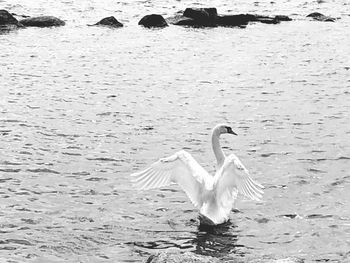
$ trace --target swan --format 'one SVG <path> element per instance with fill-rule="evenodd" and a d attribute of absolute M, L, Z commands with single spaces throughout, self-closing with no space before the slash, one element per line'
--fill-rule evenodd
<path fill-rule="evenodd" d="M 175 183 L 179 185 L 187 195 L 195 207 L 199 209 L 199 217 L 201 225 L 217 225 L 222 224 L 228 221 L 230 212 L 239 193 L 255 201 L 260 201 L 263 194 L 263 186 L 251 178 L 248 171 L 235 154 L 225 155 L 220 145 L 220 135 L 225 134 L 237 135 L 227 124 L 220 124 L 213 127 L 211 138 L 212 148 L 217 161 L 217 170 L 214 176 L 210 175 L 187 151 L 181 150 L 166 158 L 162 158 L 143 171 L 138 172 L 131 174 L 131 180 L 136 188 L 140 190 L 146 190 L 156 188 L 160 188 Z"/>

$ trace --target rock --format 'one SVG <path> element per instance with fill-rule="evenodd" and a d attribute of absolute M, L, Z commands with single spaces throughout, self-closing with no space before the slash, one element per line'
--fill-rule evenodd
<path fill-rule="evenodd" d="M 250 20 L 249 22 L 259 22 L 269 24 L 276 24 L 280 22 L 274 17 L 265 16 L 252 14 L 247 14 L 247 16 L 248 16 Z"/>
<path fill-rule="evenodd" d="M 217 19 L 217 24 L 220 26 L 229 27 L 240 26 L 244 26 L 248 24 L 252 19 L 252 16 L 250 15 L 238 14 L 240 15 L 230 15 L 218 16 Z"/>
<path fill-rule="evenodd" d="M 279 20 L 274 17 L 263 16 L 250 14 L 239 14 L 237 15 L 230 15 L 218 16 L 217 20 L 217 24 L 221 26 L 231 27 L 236 26 L 241 26 L 241 27 L 246 25 L 250 22 L 259 22 L 269 24 L 275 24 L 279 23 L 280 20 Z"/>
<path fill-rule="evenodd" d="M 22 26 L 14 16 L 7 11 L 5 10 L 0 10 L 0 34 L 8 33 L 13 30 L 15 30 Z"/>
<path fill-rule="evenodd" d="M 267 24 L 275 24 L 280 23 L 280 21 L 276 19 L 275 18 L 275 17 L 259 16 L 255 16 L 255 20 L 253 20 L 251 21 L 259 22 Z"/>
<path fill-rule="evenodd" d="M 175 16 L 167 18 L 167 20 L 170 24 L 177 25 L 196 27 L 216 27 L 217 25 L 217 12 L 216 8 L 186 8 L 184 12 L 178 12 Z"/>
<path fill-rule="evenodd" d="M 215 27 L 217 26 L 216 21 L 212 22 L 196 20 L 192 18 L 187 17 L 183 15 L 175 15 L 175 16 L 167 18 L 168 23 L 175 25 L 187 26 L 196 27 Z"/>
<path fill-rule="evenodd" d="M 215 8 L 186 8 L 183 14 L 183 16 L 190 18 L 194 20 L 196 25 L 199 26 L 216 26 L 217 13 L 217 9 Z"/>
<path fill-rule="evenodd" d="M 28 27 L 45 27 L 60 26 L 64 26 L 65 24 L 65 22 L 53 16 L 40 16 L 38 17 L 31 17 L 20 20 L 20 23 Z"/>
<path fill-rule="evenodd" d="M 168 25 L 164 18 L 160 15 L 154 14 L 150 14 L 152 15 L 147 15 L 142 18 L 139 22 L 138 24 L 148 28 L 153 27 L 164 27 L 168 26 Z"/>
<path fill-rule="evenodd" d="M 183 16 L 182 14 L 178 14 L 172 17 L 167 18 L 166 20 L 169 24 L 185 26 L 198 26 L 195 20 L 191 18 Z"/>
<path fill-rule="evenodd" d="M 197 20 L 210 20 L 215 21 L 216 18 L 218 14 L 217 13 L 217 9 L 215 8 L 186 8 L 183 14 L 184 16 Z"/>
<path fill-rule="evenodd" d="M 276 24 L 282 21 L 292 21 L 288 16 L 280 15 L 273 17 L 250 14 L 223 15 L 217 15 L 217 8 L 186 8 L 183 13 L 179 12 L 174 16 L 166 19 L 170 24 L 179 25 L 199 27 L 214 27 L 218 26 L 231 27 L 239 26 L 237 27 L 244 27 L 250 22 L 259 22 L 269 24 Z"/>
<path fill-rule="evenodd" d="M 106 26 L 116 28 L 123 27 L 123 24 L 118 21 L 114 16 L 112 16 L 104 18 L 95 24 L 93 25 L 102 26 Z"/>
<path fill-rule="evenodd" d="M 20 26 L 20 24 L 18 20 L 11 14 L 8 11 L 4 10 L 0 10 L 0 26 L 7 25 L 11 25 Z"/>
<path fill-rule="evenodd" d="M 317 17 L 324 16 L 324 15 L 318 12 L 315 12 L 311 13 L 305 17 L 313 17 L 311 18 Z"/>
<path fill-rule="evenodd" d="M 326 22 L 335 22 L 336 19 L 328 16 L 326 16 L 322 14 L 317 12 L 313 12 L 306 16 L 306 17 L 310 17 L 314 19 L 314 20 Z"/>
<path fill-rule="evenodd" d="M 275 18 L 276 20 L 281 21 L 291 21 L 293 20 L 289 17 L 285 15 L 276 15 Z"/>

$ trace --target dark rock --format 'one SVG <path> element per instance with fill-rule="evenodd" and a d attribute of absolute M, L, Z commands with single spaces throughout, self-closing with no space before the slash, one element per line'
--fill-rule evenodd
<path fill-rule="evenodd" d="M 318 12 L 315 12 L 311 13 L 305 17 L 310 17 L 314 18 L 317 17 L 324 16 L 324 15 Z"/>
<path fill-rule="evenodd" d="M 183 16 L 190 18 L 194 20 L 196 25 L 201 26 L 216 26 L 217 12 L 216 8 L 186 8 L 183 14 Z"/>
<path fill-rule="evenodd" d="M 251 17 L 250 18 L 250 22 L 259 22 L 267 24 L 276 24 L 280 22 L 274 17 L 265 16 L 259 15 L 248 14 L 247 16 Z"/>
<path fill-rule="evenodd" d="M 326 16 L 322 14 L 317 12 L 313 12 L 306 16 L 314 19 L 314 20 L 326 22 L 335 22 L 336 19 L 328 16 Z"/>
<path fill-rule="evenodd" d="M 152 15 L 147 15 L 142 18 L 139 22 L 138 24 L 143 26 L 146 27 L 164 27 L 168 26 L 168 25 L 164 18 L 160 15 L 154 14 L 150 14 Z"/>
<path fill-rule="evenodd" d="M 13 25 L 18 26 L 20 25 L 18 20 L 11 14 L 8 11 L 4 10 L 0 10 L 0 26 L 7 25 Z"/>
<path fill-rule="evenodd" d="M 276 19 L 275 18 L 275 17 L 260 16 L 256 16 L 256 19 L 252 21 L 259 22 L 267 24 L 275 24 L 280 23 L 280 21 Z"/>
<path fill-rule="evenodd" d="M 207 19 L 215 20 L 218 14 L 217 13 L 217 9 L 215 8 L 186 8 L 183 14 L 184 16 L 192 18 L 196 20 L 209 20 Z"/>
<path fill-rule="evenodd" d="M 276 15 L 275 18 L 276 20 L 281 21 L 291 21 L 293 20 L 289 17 L 285 15 Z"/>
<path fill-rule="evenodd" d="M 244 26 L 248 24 L 250 22 L 259 22 L 269 24 L 275 24 L 279 23 L 279 20 L 274 17 L 263 16 L 250 14 L 239 14 L 237 15 L 230 15 L 218 16 L 217 20 L 217 24 L 220 26 L 232 27 L 235 26 Z"/>
<path fill-rule="evenodd" d="M 168 18 L 167 19 L 167 20 L 170 24 L 186 26 L 197 27 L 213 27 L 217 26 L 217 12 L 216 8 L 186 8 L 184 12 L 178 12 L 175 16 Z"/>
<path fill-rule="evenodd" d="M 97 23 L 93 25 L 101 26 L 105 26 L 117 28 L 119 27 L 123 27 L 123 24 L 118 21 L 114 16 L 110 16 L 112 17 L 108 17 L 104 18 Z"/>
<path fill-rule="evenodd" d="M 168 23 L 175 25 L 187 26 L 196 27 L 215 27 L 217 26 L 216 21 L 212 22 L 195 20 L 195 19 L 187 17 L 183 15 L 175 15 L 175 16 L 168 18 L 167 19 Z"/>
<path fill-rule="evenodd" d="M 3 34 L 5 34 L 17 29 L 22 26 L 14 16 L 7 11 L 5 10 L 0 10 L 0 35 Z"/>
<path fill-rule="evenodd" d="M 177 25 L 188 26 L 197 26 L 197 24 L 195 20 L 191 18 L 183 16 L 182 14 L 177 14 L 176 16 L 170 17 L 166 19 L 169 24 Z"/>
<path fill-rule="evenodd" d="M 65 24 L 65 22 L 53 16 L 41 16 L 37 17 L 33 17 L 27 18 L 20 20 L 20 23 L 28 27 L 45 27 L 60 26 L 64 26 Z"/>
<path fill-rule="evenodd" d="M 166 19 L 170 24 L 179 25 L 199 27 L 214 27 L 218 26 L 231 27 L 244 27 L 250 22 L 259 22 L 269 24 L 276 24 L 282 21 L 292 21 L 288 16 L 280 15 L 273 17 L 250 14 L 223 15 L 218 15 L 216 8 L 186 8 L 183 13 L 179 12 L 174 16 Z"/>
<path fill-rule="evenodd" d="M 239 26 L 244 26 L 248 24 L 253 18 L 254 17 L 250 15 L 241 14 L 237 15 L 230 15 L 218 16 L 217 19 L 217 24 L 220 26 L 230 27 Z"/>

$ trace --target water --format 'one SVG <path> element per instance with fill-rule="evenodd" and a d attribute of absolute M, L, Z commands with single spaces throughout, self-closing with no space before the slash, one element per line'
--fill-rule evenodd
<path fill-rule="evenodd" d="M 349 164 L 350 160 L 350 49 L 350 4 L 346 1 L 234 1 L 201 1 L 200 5 L 187 1 L 52 1 L 15 1 L 1 0 L 1 7 L 17 14 L 34 15 L 54 15 L 66 20 L 67 26 L 59 28 L 28 28 L 0 35 L 0 136 L 0 233 L 0 257 L 3 262 L 141 262 L 151 253 L 171 248 L 179 249 L 226 259 L 241 259 L 296 256 L 310 262 L 345 262 L 350 260 Z M 237 203 L 238 212 L 231 214 L 231 224 L 220 233 L 206 233 L 198 230 L 197 213 L 178 186 L 145 192 L 134 191 L 129 181 L 129 174 L 181 149 L 186 149 L 210 172 L 216 169 L 209 142 L 210 129 L 219 122 L 230 122 L 239 137 L 223 136 L 225 151 L 235 152 L 257 180 L 266 187 L 263 203 L 242 200 Z M 147 30 L 136 25 L 144 14 L 159 13 L 166 16 L 193 5 L 218 7 L 219 13 L 232 13 L 284 14 L 295 19 L 278 25 L 251 24 L 246 29 L 226 28 L 195 29 L 172 26 L 159 30 Z M 126 26 L 117 30 L 85 26 L 112 14 Z M 304 20 L 305 15 L 315 11 L 341 18 L 333 24 Z"/>

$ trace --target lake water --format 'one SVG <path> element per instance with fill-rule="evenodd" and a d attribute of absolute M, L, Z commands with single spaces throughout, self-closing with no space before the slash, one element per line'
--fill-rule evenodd
<path fill-rule="evenodd" d="M 88 0 L 84 1 L 25 0 L 20 1 L 0 0 L 0 7 L 16 14 L 31 15 L 54 15 L 66 21 L 66 26 L 58 28 L 27 28 L 0 35 L 0 227 L 0 262 L 140 262 L 152 253 L 171 248 L 232 260 L 296 256 L 308 262 L 350 262 L 350 5 L 348 1 L 270 1 L 189 1 L 185 0 L 127 1 Z M 208 171 L 215 171 L 215 163 L 210 144 L 210 130 L 216 123 L 229 122 L 239 136 L 223 136 L 222 142 L 227 152 L 234 151 L 250 171 L 253 177 L 266 187 L 262 203 L 241 200 L 236 204 L 239 211 L 231 214 L 231 225 L 219 233 L 206 233 L 198 230 L 197 212 L 178 186 L 144 192 L 134 191 L 129 180 L 129 174 L 181 149 L 188 150 Z M 159 30 L 149 30 L 138 26 L 137 22 L 144 14 L 157 13 L 168 16 L 189 6 L 217 7 L 219 13 L 254 13 L 270 15 L 288 15 L 295 20 L 277 25 L 251 24 L 244 29 L 232 28 L 196 29 L 172 26 Z M 111 14 L 125 24 L 124 28 L 114 29 L 87 26 Z M 309 21 L 304 16 L 315 11 L 339 18 L 335 23 Z"/>

